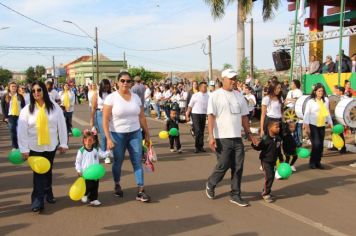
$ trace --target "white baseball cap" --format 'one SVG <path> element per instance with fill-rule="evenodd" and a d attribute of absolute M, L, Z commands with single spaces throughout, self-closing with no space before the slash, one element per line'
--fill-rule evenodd
<path fill-rule="evenodd" d="M 223 78 L 227 77 L 226 78 L 230 79 L 236 76 L 237 76 L 237 72 L 232 69 L 227 69 L 223 71 L 222 72 L 221 77 Z"/>

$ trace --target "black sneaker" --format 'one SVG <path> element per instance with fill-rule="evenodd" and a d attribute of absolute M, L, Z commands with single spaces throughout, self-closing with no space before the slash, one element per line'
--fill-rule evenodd
<path fill-rule="evenodd" d="M 206 184 L 206 191 L 205 189 L 206 194 L 209 199 L 214 199 L 215 195 L 215 189 L 213 187 L 209 187 L 208 181 Z"/>
<path fill-rule="evenodd" d="M 116 184 L 115 187 L 115 193 L 114 193 L 117 197 L 121 197 L 122 199 L 123 195 L 123 192 L 120 185 L 118 184 Z"/>
<path fill-rule="evenodd" d="M 145 202 L 149 202 L 150 200 L 150 196 L 145 193 L 144 191 L 141 191 L 137 193 L 136 200 L 138 201 Z"/>
<path fill-rule="evenodd" d="M 250 206 L 248 205 L 250 204 L 245 201 L 239 196 L 235 196 L 237 195 L 233 196 L 232 196 L 230 200 L 230 202 L 242 207 L 245 207 Z"/>

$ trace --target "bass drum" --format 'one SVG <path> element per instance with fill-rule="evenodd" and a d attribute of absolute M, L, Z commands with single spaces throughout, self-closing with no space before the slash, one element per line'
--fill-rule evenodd
<path fill-rule="evenodd" d="M 341 100 L 337 105 L 335 109 L 335 117 L 337 121 L 341 124 L 342 124 L 351 128 L 356 128 L 356 99 L 351 98 L 348 98 Z"/>
<path fill-rule="evenodd" d="M 336 95 L 330 95 L 328 96 L 329 102 L 329 108 L 330 114 L 332 118 L 335 118 L 335 109 L 340 100 L 340 97 Z"/>
<path fill-rule="evenodd" d="M 306 106 L 307 103 L 310 99 L 310 95 L 302 95 L 302 96 L 298 98 L 295 104 L 295 112 L 297 116 L 299 119 L 303 119 Z"/>

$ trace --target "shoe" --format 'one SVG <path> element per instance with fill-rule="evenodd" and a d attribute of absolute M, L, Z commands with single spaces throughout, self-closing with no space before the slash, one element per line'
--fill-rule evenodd
<path fill-rule="evenodd" d="M 178 149 L 178 153 L 182 153 L 182 149 Z"/>
<path fill-rule="evenodd" d="M 311 169 L 316 169 L 316 165 L 314 164 L 310 164 L 309 167 Z"/>
<path fill-rule="evenodd" d="M 171 153 L 175 152 L 175 149 L 170 149 L 170 152 L 173 152 Z"/>
<path fill-rule="evenodd" d="M 265 202 L 270 203 L 274 202 L 274 200 L 271 195 L 265 195 L 263 196 L 262 196 Z"/>
<path fill-rule="evenodd" d="M 106 157 L 106 152 L 101 150 L 102 149 L 99 149 L 98 154 L 100 158 L 106 158 L 107 156 Z"/>
<path fill-rule="evenodd" d="M 109 157 L 106 157 L 104 161 L 105 164 L 111 164 L 111 161 Z"/>
<path fill-rule="evenodd" d="M 32 212 L 36 212 L 41 213 L 44 209 L 44 207 L 34 207 L 33 209 L 32 207 Z"/>
<path fill-rule="evenodd" d="M 209 199 L 214 199 L 215 195 L 215 189 L 213 187 L 209 187 L 208 181 L 206 184 L 206 191 L 205 189 L 206 194 Z"/>
<path fill-rule="evenodd" d="M 199 149 L 195 149 L 194 153 L 199 153 L 201 151 Z"/>
<path fill-rule="evenodd" d="M 116 184 L 115 187 L 115 193 L 114 193 L 117 197 L 121 197 L 122 199 L 123 195 L 123 192 L 120 185 L 118 184 Z"/>
<path fill-rule="evenodd" d="M 235 195 L 236 196 L 232 196 L 230 200 L 230 202 L 242 207 L 245 207 L 250 206 L 248 205 L 250 204 L 245 201 L 239 196 Z"/>
<path fill-rule="evenodd" d="M 199 151 L 201 152 L 205 152 L 207 151 L 203 148 L 200 148 Z"/>
<path fill-rule="evenodd" d="M 275 179 L 277 179 L 278 180 L 283 178 L 278 174 L 278 171 L 276 171 L 275 174 Z"/>
<path fill-rule="evenodd" d="M 356 167 L 356 162 L 349 165 L 351 167 Z"/>
<path fill-rule="evenodd" d="M 68 135 L 71 136 L 73 135 L 72 132 L 69 132 Z"/>
<path fill-rule="evenodd" d="M 91 201 L 90 204 L 92 206 L 100 206 L 101 204 L 102 203 L 98 200 L 93 200 L 95 201 Z"/>
<path fill-rule="evenodd" d="M 296 172 L 296 168 L 293 164 L 291 167 L 291 168 L 293 172 Z"/>
<path fill-rule="evenodd" d="M 87 196 L 83 196 L 81 199 L 82 204 L 83 203 L 87 203 L 88 201 L 88 197 Z"/>
<path fill-rule="evenodd" d="M 56 199 L 54 197 L 52 198 L 47 198 L 46 201 L 50 204 L 55 204 L 56 203 Z"/>
<path fill-rule="evenodd" d="M 324 166 L 319 163 L 319 164 L 316 165 L 316 168 L 322 170 L 326 169 L 325 168 Z"/>
<path fill-rule="evenodd" d="M 140 191 L 137 193 L 136 200 L 138 201 L 145 202 L 149 202 L 150 200 L 150 196 L 145 193 L 144 191 Z"/>

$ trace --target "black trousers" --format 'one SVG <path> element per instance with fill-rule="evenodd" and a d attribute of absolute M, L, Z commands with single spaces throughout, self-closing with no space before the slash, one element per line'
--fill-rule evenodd
<path fill-rule="evenodd" d="M 297 155 L 286 155 L 286 163 L 289 163 L 291 166 L 294 165 L 298 158 Z"/>
<path fill-rule="evenodd" d="M 12 148 L 16 148 L 16 149 L 20 148 L 18 146 L 17 129 L 19 116 L 14 116 L 10 115 L 8 118 L 8 126 L 10 130 L 10 135 L 12 143 Z"/>
<path fill-rule="evenodd" d="M 216 139 L 217 149 L 216 147 L 217 164 L 214 169 L 213 172 L 208 179 L 208 188 L 215 188 L 218 183 L 223 179 L 228 169 L 231 169 L 231 196 L 241 196 L 241 183 L 243 171 L 244 158 L 245 154 L 244 149 L 244 145 L 241 138 L 227 138 L 225 139 Z"/>
<path fill-rule="evenodd" d="M 50 169 L 47 173 L 43 174 L 38 174 L 34 172 L 33 173 L 33 191 L 31 196 L 32 208 L 36 208 L 38 207 L 43 208 L 44 206 L 44 199 L 51 199 L 53 198 L 52 183 L 52 173 L 53 163 L 56 152 L 56 150 L 55 150 L 51 152 L 36 152 L 31 150 L 29 154 L 31 156 L 40 156 L 45 158 L 48 159 L 51 165 Z"/>
<path fill-rule="evenodd" d="M 195 136 L 195 148 L 200 149 L 202 149 L 204 145 L 204 134 L 206 122 L 206 114 L 192 114 L 193 127 Z"/>
<path fill-rule="evenodd" d="M 275 175 L 275 163 L 271 162 L 260 161 L 264 172 L 264 176 L 265 180 L 264 181 L 264 185 L 263 189 L 262 196 L 268 195 L 271 193 L 271 189 L 274 181 Z"/>
<path fill-rule="evenodd" d="M 180 137 L 179 135 L 177 136 L 169 136 L 170 148 L 170 149 L 174 149 L 174 144 L 176 144 L 176 146 L 177 150 L 181 149 Z"/>
<path fill-rule="evenodd" d="M 68 112 L 64 111 L 64 115 L 66 123 L 67 131 L 68 134 L 72 132 L 72 120 L 73 112 Z"/>
<path fill-rule="evenodd" d="M 319 127 L 309 124 L 310 130 L 310 137 L 312 146 L 311 155 L 309 163 L 311 165 L 320 165 L 322 156 L 323 154 L 323 144 L 325 136 L 325 126 L 321 127 Z"/>
<path fill-rule="evenodd" d="M 98 198 L 99 180 L 85 180 L 86 186 L 86 191 L 85 195 L 88 197 L 89 201 L 93 201 L 98 199 Z"/>

